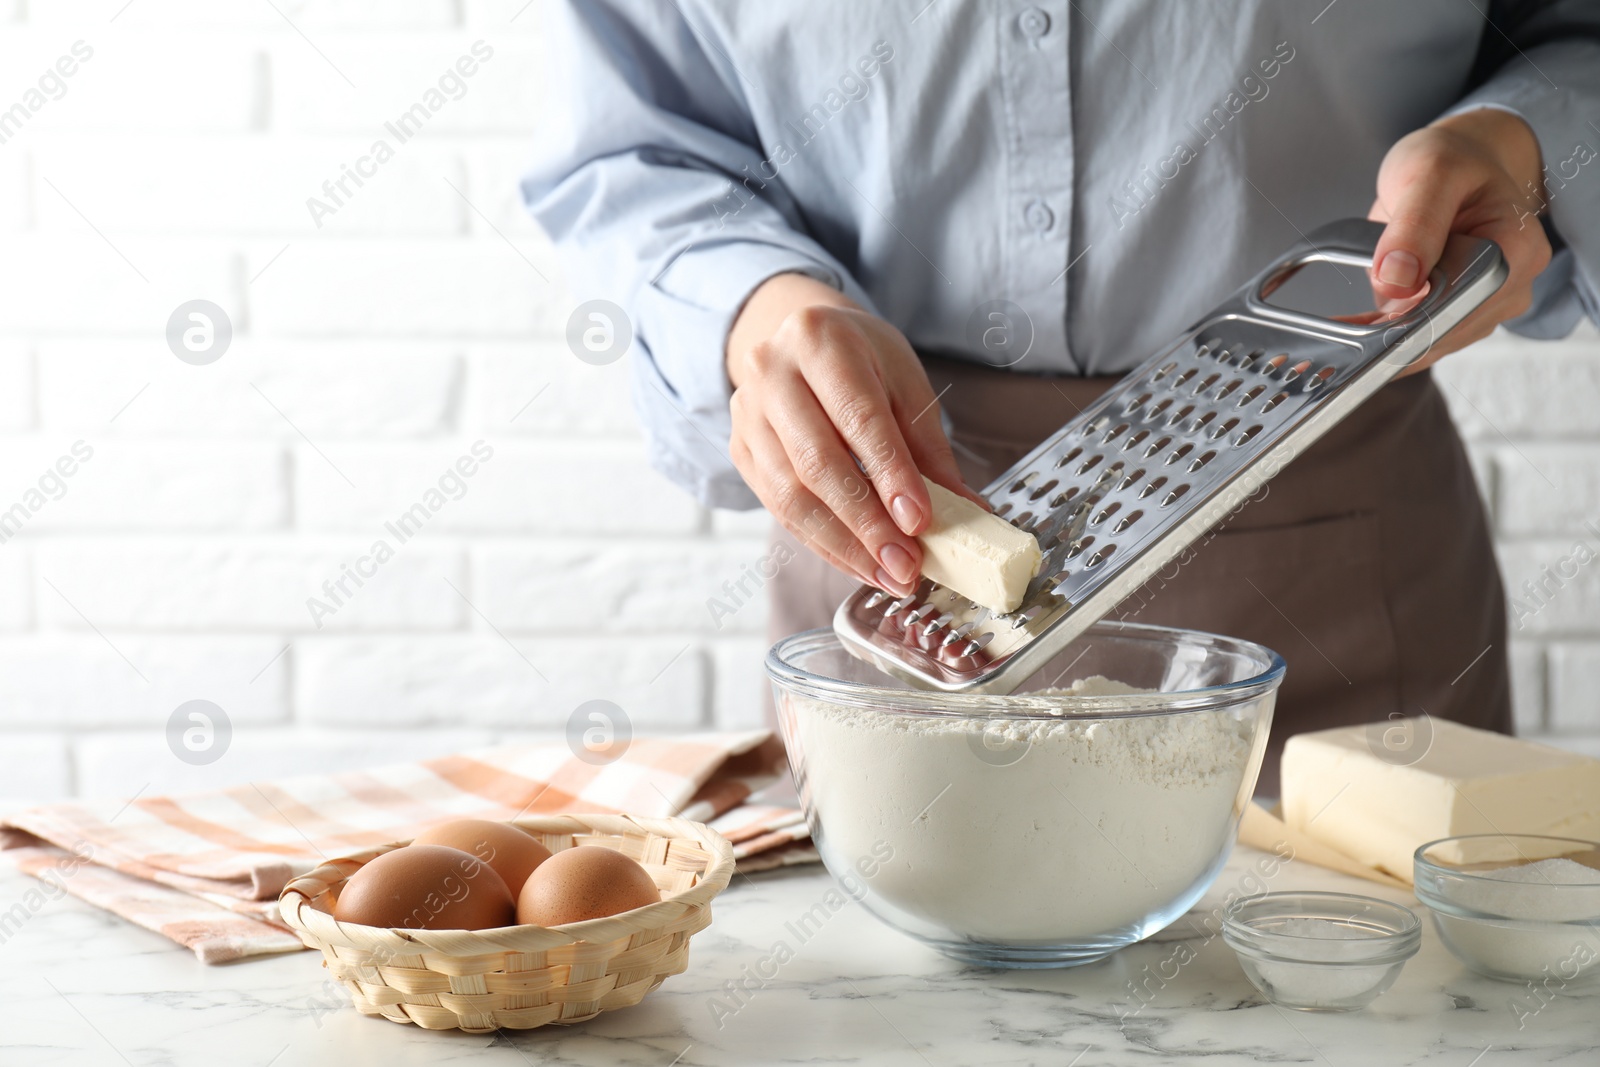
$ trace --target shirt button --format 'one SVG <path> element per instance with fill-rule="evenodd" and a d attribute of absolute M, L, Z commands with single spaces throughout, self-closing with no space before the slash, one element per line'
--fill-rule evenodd
<path fill-rule="evenodd" d="M 1023 212 L 1024 221 L 1032 228 L 1041 233 L 1047 232 L 1052 226 L 1054 221 L 1054 212 L 1041 200 L 1033 200 L 1026 205 Z"/>
<path fill-rule="evenodd" d="M 1026 37 L 1037 39 L 1044 36 L 1050 30 L 1050 16 L 1044 11 L 1036 7 L 1027 9 L 1021 13 L 1018 19 L 1018 24 L 1021 31 Z"/>

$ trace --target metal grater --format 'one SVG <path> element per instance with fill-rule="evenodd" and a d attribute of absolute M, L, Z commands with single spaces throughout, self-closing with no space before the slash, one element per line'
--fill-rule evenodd
<path fill-rule="evenodd" d="M 1017 611 L 999 616 L 926 579 L 904 599 L 863 585 L 835 613 L 834 628 L 849 651 L 913 685 L 939 690 L 1008 693 L 1256 492 L 1272 476 L 1408 365 L 1498 289 L 1508 272 L 1498 246 L 1482 239 L 1451 236 L 1422 303 L 1401 317 L 1373 325 L 1349 324 L 1268 304 L 1266 298 L 1304 265 L 1319 262 L 1359 269 L 1353 284 L 1364 285 L 1382 225 L 1349 218 L 1314 231 L 1165 350 L 1150 358 L 982 492 L 997 514 L 1038 537 L 1044 562 Z"/>

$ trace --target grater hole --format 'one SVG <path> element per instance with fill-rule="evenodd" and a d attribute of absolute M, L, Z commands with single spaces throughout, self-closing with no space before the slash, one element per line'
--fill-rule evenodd
<path fill-rule="evenodd" d="M 1171 443 L 1172 439 L 1171 435 L 1165 435 L 1146 447 L 1143 454 L 1145 458 L 1149 458 L 1162 450 Z"/>
<path fill-rule="evenodd" d="M 1239 436 L 1233 442 L 1235 446 L 1242 446 L 1248 442 L 1258 434 L 1263 427 L 1259 424 L 1251 426 L 1239 434 Z"/>
<path fill-rule="evenodd" d="M 1257 359 L 1263 355 L 1263 351 L 1258 349 L 1245 354 L 1240 360 L 1238 364 L 1239 369 L 1243 370 L 1247 370 L 1251 369 Z"/>
<path fill-rule="evenodd" d="M 1176 411 L 1168 420 L 1168 425 L 1175 427 L 1185 418 L 1194 411 L 1194 404 L 1189 404 Z"/>
<path fill-rule="evenodd" d="M 1139 499 L 1143 499 L 1149 496 L 1167 484 L 1168 480 L 1165 476 L 1161 476 L 1154 479 L 1145 486 L 1138 495 Z"/>
<path fill-rule="evenodd" d="M 1234 378 L 1218 390 L 1215 397 L 1216 401 L 1221 401 L 1228 396 L 1243 383 L 1243 378 Z"/>
<path fill-rule="evenodd" d="M 1026 511 L 1017 516 L 1018 517 L 1011 522 L 1020 529 L 1027 530 L 1035 517 L 1033 511 Z"/>
<path fill-rule="evenodd" d="M 1075 447 L 1057 461 L 1056 467 L 1064 467 L 1082 454 L 1083 450 L 1081 447 Z"/>
<path fill-rule="evenodd" d="M 1186 370 L 1171 383 L 1171 387 L 1175 390 L 1183 385 L 1195 376 L 1198 372 L 1197 368 L 1190 368 Z"/>
<path fill-rule="evenodd" d="M 1269 360 L 1262 366 L 1261 371 L 1264 375 L 1270 377 L 1288 363 L 1288 354 L 1280 353 Z"/>
<path fill-rule="evenodd" d="M 1073 486 L 1068 488 L 1054 498 L 1049 502 L 1049 506 L 1053 508 L 1058 508 L 1063 506 L 1075 496 L 1079 491 L 1079 487 Z"/>
<path fill-rule="evenodd" d="M 1011 485 L 1010 492 L 1015 493 L 1020 492 L 1031 484 L 1037 478 L 1038 471 L 1030 471 Z"/>
<path fill-rule="evenodd" d="M 1185 443 L 1168 456 L 1164 463 L 1171 465 L 1181 460 L 1192 451 L 1194 447 L 1192 443 Z"/>
<path fill-rule="evenodd" d="M 1113 515 L 1121 509 L 1121 503 L 1114 502 L 1100 511 L 1091 521 L 1091 524 L 1097 526 L 1102 524 Z"/>
<path fill-rule="evenodd" d="M 1158 381 L 1165 377 L 1178 367 L 1178 361 L 1170 361 L 1158 369 L 1152 376 L 1151 381 Z"/>
<path fill-rule="evenodd" d="M 1035 522 L 1031 531 L 1044 549 L 1049 547 L 1050 540 L 1057 538 L 1062 531 L 1064 525 L 1063 518 L 1059 513 L 1052 513 L 1046 512 Z"/>
<path fill-rule="evenodd" d="M 1303 360 L 1289 369 L 1282 380 L 1286 384 L 1292 382 L 1302 375 L 1313 365 L 1310 360 Z"/>
<path fill-rule="evenodd" d="M 1198 431 L 1214 420 L 1217 415 L 1216 411 L 1208 410 L 1198 417 L 1191 428 L 1194 431 Z"/>
<path fill-rule="evenodd" d="M 1209 436 L 1214 440 L 1221 438 L 1231 431 L 1233 427 L 1237 426 L 1240 420 L 1236 417 L 1228 419 L 1212 430 Z"/>
<path fill-rule="evenodd" d="M 1335 368 L 1330 366 L 1319 370 L 1306 384 L 1304 388 L 1308 392 L 1324 384 L 1333 377 L 1337 373 Z"/>
<path fill-rule="evenodd" d="M 1289 392 L 1286 390 L 1280 390 L 1265 403 L 1261 409 L 1261 413 L 1264 414 L 1271 411 L 1289 397 Z"/>
<path fill-rule="evenodd" d="M 1157 418 L 1173 404 L 1171 398 L 1167 398 L 1154 405 L 1146 414 L 1146 418 L 1153 421 Z"/>
<path fill-rule="evenodd" d="M 1012 622 L 1012 629 L 1018 629 L 1025 625 L 1034 621 L 1041 613 L 1041 608 L 1036 605 L 1021 610 L 1017 612 Z"/>
<path fill-rule="evenodd" d="M 1181 483 L 1168 493 L 1159 506 L 1163 507 L 1168 507 L 1174 503 L 1186 494 L 1190 487 L 1187 483 Z"/>
<path fill-rule="evenodd" d="M 1212 373 L 1197 385 L 1194 389 L 1192 395 L 1197 396 L 1201 395 L 1213 386 L 1221 377 L 1220 373 Z"/>
<path fill-rule="evenodd" d="M 1135 482 L 1142 478 L 1146 472 L 1144 468 L 1140 468 L 1126 475 L 1116 488 L 1119 490 L 1125 490 L 1132 486 Z"/>
<path fill-rule="evenodd" d="M 1086 437 L 1097 433 L 1109 423 L 1109 417 L 1102 415 L 1089 422 L 1084 428 L 1083 432 Z"/>
<path fill-rule="evenodd" d="M 1152 394 L 1146 391 L 1127 403 L 1124 412 L 1126 414 L 1130 414 L 1136 411 L 1151 399 Z"/>
<path fill-rule="evenodd" d="M 1187 469 L 1191 473 L 1197 472 L 1209 463 L 1218 453 L 1214 450 L 1209 450 L 1198 457 L 1190 463 Z"/>
<path fill-rule="evenodd" d="M 1051 490 L 1055 488 L 1059 483 L 1058 479 L 1053 478 L 1037 487 L 1029 496 L 1029 501 L 1037 501 Z"/>
<path fill-rule="evenodd" d="M 1127 440 L 1122 446 L 1124 451 L 1130 450 L 1135 447 L 1150 436 L 1150 431 L 1145 429 L 1141 429 Z"/>
<path fill-rule="evenodd" d="M 1209 356 L 1212 350 L 1208 343 L 1201 343 L 1197 345 L 1195 352 L 1196 358 L 1203 359 Z"/>
<path fill-rule="evenodd" d="M 1091 568 L 1096 566 L 1108 559 L 1115 551 L 1116 547 L 1114 544 L 1108 544 L 1095 552 L 1085 563 L 1085 569 Z"/>
<path fill-rule="evenodd" d="M 1123 422 L 1114 427 L 1105 434 L 1101 442 L 1103 444 L 1108 444 L 1127 431 L 1130 427 L 1129 423 Z"/>
<path fill-rule="evenodd" d="M 1090 534 L 1082 537 L 1073 542 L 1066 555 L 1066 559 L 1073 559 L 1079 556 L 1088 548 L 1093 545 L 1096 539 L 1094 535 Z"/>
<path fill-rule="evenodd" d="M 1144 514 L 1142 510 L 1134 510 L 1119 520 L 1113 528 L 1113 532 L 1120 533 L 1126 530 L 1141 518 Z"/>
<path fill-rule="evenodd" d="M 1101 454 L 1097 453 L 1090 457 L 1077 469 L 1076 474 L 1081 475 L 1092 469 L 1100 463 L 1104 458 Z"/>
<path fill-rule="evenodd" d="M 1006 502 L 995 508 L 993 513 L 998 517 L 1005 517 L 1011 510 L 1013 506 L 1012 502 Z"/>
<path fill-rule="evenodd" d="M 1242 407 L 1246 406 L 1263 393 L 1266 387 L 1258 384 L 1242 394 L 1237 402 L 1237 406 Z"/>

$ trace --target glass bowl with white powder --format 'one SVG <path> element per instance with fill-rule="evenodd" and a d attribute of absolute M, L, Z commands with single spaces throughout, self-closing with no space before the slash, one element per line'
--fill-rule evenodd
<path fill-rule="evenodd" d="M 1551 995 L 1590 991 L 1600 986 L 1600 842 L 1548 836 L 1492 833 L 1447 838 L 1420 846 L 1414 857 L 1415 895 L 1430 909 L 1439 939 L 1466 967 L 1485 976 L 1520 983 L 1532 982 Z"/>
<path fill-rule="evenodd" d="M 959 960 L 993 967 L 1059 967 L 1094 962 L 1171 924 L 1199 900 L 1225 864 L 1260 767 L 1284 662 L 1275 652 L 1247 641 L 1173 628 L 1110 621 L 1097 624 L 1014 694 L 1001 696 L 915 690 L 847 654 L 831 630 L 814 630 L 779 641 L 766 658 L 790 763 L 813 838 L 826 865 L 845 890 L 885 923 Z"/>
<path fill-rule="evenodd" d="M 1410 908 L 1363 895 L 1331 892 L 1275 892 L 1237 899 L 1225 911 L 1222 931 L 1225 942 L 1234 949 L 1248 980 L 1272 1003 L 1301 1011 L 1338 1012 L 1360 1010 L 1390 988 L 1421 945 L 1421 924 Z"/>

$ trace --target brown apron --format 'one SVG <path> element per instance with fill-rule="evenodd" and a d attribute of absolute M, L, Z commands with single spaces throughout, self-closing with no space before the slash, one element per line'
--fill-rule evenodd
<path fill-rule="evenodd" d="M 1419 713 L 1510 733 L 1511 720 L 1505 603 L 1487 521 L 1463 447 L 1430 372 L 1392 382 L 1290 464 L 1182 565 L 1170 565 L 1112 613 L 1118 618 L 1198 629 L 1253 640 L 1279 652 L 1289 664 L 1257 793 L 1276 796 L 1281 743 L 1292 733 Z M 1119 379 L 1050 378 L 999 371 L 951 360 L 924 358 L 932 383 L 953 426 L 953 447 L 969 485 L 984 487 Z M 800 552 L 771 582 L 771 637 L 830 624 L 833 611 L 855 584 L 808 552 Z M 795 546 L 790 534 L 779 529 L 773 537 Z"/>

